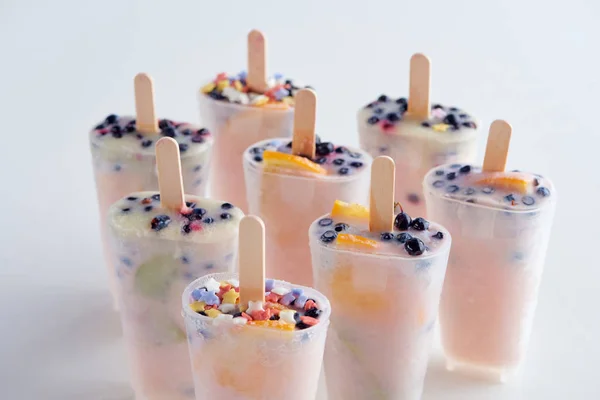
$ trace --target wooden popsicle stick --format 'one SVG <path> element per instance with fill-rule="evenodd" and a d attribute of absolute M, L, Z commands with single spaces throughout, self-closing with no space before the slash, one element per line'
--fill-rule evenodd
<path fill-rule="evenodd" d="M 138 73 L 134 79 L 134 84 L 136 111 L 136 128 L 138 132 L 148 135 L 154 135 L 159 133 L 158 118 L 156 117 L 154 97 L 154 91 L 153 80 L 147 73 Z"/>
<path fill-rule="evenodd" d="M 252 30 L 248 35 L 248 41 L 247 45 L 248 49 L 248 65 L 247 84 L 252 91 L 259 93 L 265 93 L 268 89 L 266 62 L 266 39 L 263 33 L 258 30 Z"/>
<path fill-rule="evenodd" d="M 265 283 L 265 229 L 263 221 L 259 218 L 255 216 L 246 216 L 241 219 L 239 227 L 239 266 L 240 304 L 248 304 L 249 300 L 255 302 L 260 301 L 264 303 Z"/>
<path fill-rule="evenodd" d="M 370 207 L 369 226 L 370 232 L 389 232 L 393 231 L 394 211 L 395 170 L 395 163 L 389 156 L 379 156 L 373 161 L 371 173 Z"/>
<path fill-rule="evenodd" d="M 419 119 L 425 120 L 429 118 L 430 110 L 430 69 L 431 67 L 429 58 L 423 54 L 417 53 L 412 56 L 410 62 L 409 92 L 408 105 L 408 114 Z"/>
<path fill-rule="evenodd" d="M 317 103 L 316 93 L 310 89 L 302 89 L 297 92 L 295 97 L 294 118 L 292 145 L 292 154 L 299 155 L 307 157 L 312 160 L 315 158 L 315 148 L 316 136 L 315 132 L 316 120 L 316 101 Z"/>
<path fill-rule="evenodd" d="M 491 125 L 488 136 L 483 166 L 483 172 L 502 172 L 505 170 L 512 131 L 511 125 L 507 122 L 503 120 L 494 120 Z"/>
<path fill-rule="evenodd" d="M 162 137 L 156 144 L 155 149 L 157 161 L 158 177 L 159 189 L 161 201 L 161 206 L 173 210 L 181 211 L 186 208 L 185 202 L 181 169 L 179 146 L 175 140 L 169 137 Z"/>

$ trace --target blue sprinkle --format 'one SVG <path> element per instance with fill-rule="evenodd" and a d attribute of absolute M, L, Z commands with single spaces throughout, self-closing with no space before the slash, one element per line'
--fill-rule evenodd
<path fill-rule="evenodd" d="M 195 301 L 199 301 L 202 297 L 204 293 L 205 291 L 206 293 L 206 288 L 197 288 L 193 290 L 191 294 L 192 297 Z"/>
<path fill-rule="evenodd" d="M 119 165 L 117 163 L 114 167 L 114 171 L 121 171 L 122 167 Z"/>
<path fill-rule="evenodd" d="M 120 259 L 123 264 L 129 267 L 133 266 L 132 265 L 132 261 L 129 259 L 125 257 L 123 257 Z"/>
<path fill-rule="evenodd" d="M 308 299 L 308 298 L 306 295 L 302 294 L 296 299 L 295 304 L 295 306 L 298 308 L 303 308 Z"/>
<path fill-rule="evenodd" d="M 207 264 L 205 267 L 205 269 L 210 270 L 214 269 L 214 264 L 210 263 L 212 264 Z"/>
<path fill-rule="evenodd" d="M 238 74 L 238 78 L 241 79 L 246 79 L 247 75 L 247 72 L 246 71 L 242 71 Z"/>
<path fill-rule="evenodd" d="M 279 73 L 275 73 L 274 76 L 275 79 L 278 80 L 283 78 L 283 74 Z"/>
<path fill-rule="evenodd" d="M 303 289 L 301 288 L 294 288 L 291 293 L 296 297 L 297 297 L 303 294 Z"/>
<path fill-rule="evenodd" d="M 275 98 L 279 101 L 283 99 L 283 98 L 287 96 L 288 92 L 288 91 L 284 89 L 280 89 L 275 92 Z"/>
<path fill-rule="evenodd" d="M 182 256 L 180 259 L 183 264 L 189 264 L 189 260 L 186 256 Z"/>
<path fill-rule="evenodd" d="M 199 301 L 202 301 L 206 303 L 206 305 L 220 305 L 220 300 L 218 296 L 217 297 L 216 292 L 211 291 L 211 292 L 206 291 L 204 292 L 203 292 Z"/>
<path fill-rule="evenodd" d="M 274 284 L 274 280 L 271 279 L 267 279 L 265 282 L 265 290 L 266 292 L 270 292 L 273 288 Z"/>
<path fill-rule="evenodd" d="M 290 292 L 291 293 L 288 293 L 281 298 L 279 302 L 283 305 L 288 306 L 292 303 L 291 302 L 295 300 L 295 299 L 294 295 Z"/>

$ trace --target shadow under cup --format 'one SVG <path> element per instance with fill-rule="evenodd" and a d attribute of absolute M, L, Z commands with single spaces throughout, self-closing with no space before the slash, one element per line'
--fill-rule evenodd
<path fill-rule="evenodd" d="M 328 299 L 316 290 L 276 280 L 275 285 L 289 288 L 301 288 L 308 297 L 314 299 L 322 312 L 317 325 L 303 330 L 288 331 L 244 325 L 234 325 L 230 320 L 223 322 L 201 315 L 190 309 L 191 294 L 193 290 L 204 286 L 207 281 L 213 278 L 219 282 L 239 278 L 237 273 L 220 273 L 208 275 L 196 280 L 185 289 L 182 296 L 183 310 L 195 386 L 196 399 L 232 400 L 252 400 L 256 399 L 273 400 L 285 399 L 296 400 L 314 400 L 317 392 L 331 308 Z"/>
<path fill-rule="evenodd" d="M 246 194 L 242 163 L 242 158 L 245 150 L 252 144 L 262 140 L 278 137 L 292 137 L 294 108 L 284 109 L 248 106 L 215 100 L 200 92 L 198 98 L 201 121 L 209 130 L 214 138 L 210 191 L 211 197 L 227 201 L 247 212 Z"/>

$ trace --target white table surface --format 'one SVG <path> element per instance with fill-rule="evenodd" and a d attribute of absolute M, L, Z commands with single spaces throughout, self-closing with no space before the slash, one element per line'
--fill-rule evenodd
<path fill-rule="evenodd" d="M 598 57 L 600 3 L 582 0 L 564 2 L 531 0 L 402 2 L 398 1 L 326 1 L 278 2 L 107 0 L 94 2 L 58 0 L 0 1 L 0 111 L 3 135 L 0 147 L 3 228 L 0 232 L 0 395 L 1 399 L 118 400 L 130 398 L 118 317 L 112 311 L 101 259 L 95 196 L 86 131 L 109 112 L 133 113 L 132 76 L 142 70 L 155 76 L 158 114 L 181 120 L 197 121 L 196 88 L 219 71 L 238 72 L 245 64 L 245 36 L 251 28 L 261 28 L 269 38 L 269 67 L 313 85 L 319 93 L 318 130 L 324 138 L 356 145 L 355 110 L 381 93 L 396 95 L 407 93 L 408 59 L 413 52 L 424 51 L 433 61 L 432 100 L 462 106 L 478 117 L 483 128 L 479 149 L 482 155 L 486 129 L 494 118 L 505 118 L 515 127 L 508 167 L 531 170 L 550 176 L 561 193 L 528 358 L 520 378 L 505 385 L 488 385 L 445 372 L 439 347 L 434 350 L 423 399 L 492 400 L 600 399 L 600 312 L 600 263 L 589 259 L 598 241 L 600 182 L 598 175 L 600 64 Z"/>

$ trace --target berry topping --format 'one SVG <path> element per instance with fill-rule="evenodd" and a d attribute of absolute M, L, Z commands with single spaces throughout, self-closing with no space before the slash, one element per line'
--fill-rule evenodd
<path fill-rule="evenodd" d="M 449 185 L 446 189 L 447 192 L 450 193 L 454 193 L 458 191 L 459 189 L 460 188 L 456 185 Z"/>
<path fill-rule="evenodd" d="M 444 236 L 443 232 L 439 231 L 431 237 L 438 239 L 443 239 L 444 237 Z"/>
<path fill-rule="evenodd" d="M 411 228 L 419 231 L 423 231 L 428 229 L 430 224 L 428 221 L 423 218 L 419 217 L 414 219 L 410 225 Z"/>
<path fill-rule="evenodd" d="M 341 232 L 346 230 L 350 227 L 347 224 L 343 223 L 337 223 L 334 228 L 335 231 L 337 232 Z"/>
<path fill-rule="evenodd" d="M 407 214 L 403 212 L 400 213 L 395 216 L 394 224 L 395 228 L 402 231 L 407 230 L 408 230 L 410 226 L 412 221 L 410 216 Z"/>
<path fill-rule="evenodd" d="M 413 237 L 405 242 L 405 248 L 409 255 L 414 256 L 422 255 L 425 250 L 425 245 L 421 239 Z"/>
<path fill-rule="evenodd" d="M 225 210 L 232 209 L 234 206 L 230 203 L 226 202 L 221 205 L 221 208 Z"/>
<path fill-rule="evenodd" d="M 383 234 L 382 232 L 380 236 L 381 240 L 386 241 L 392 240 L 394 238 L 394 234 L 388 232 L 384 232 Z"/>
<path fill-rule="evenodd" d="M 459 170 L 460 173 L 466 174 L 470 172 L 471 170 L 471 166 L 469 165 L 464 165 L 466 166 L 462 166 Z"/>
<path fill-rule="evenodd" d="M 323 142 L 325 143 L 320 143 L 316 145 L 316 154 L 320 156 L 326 156 L 333 152 L 334 150 L 334 146 L 332 143 L 328 142 Z"/>
<path fill-rule="evenodd" d="M 397 241 L 401 242 L 399 243 L 404 243 L 410 239 L 414 238 L 413 237 L 411 234 L 404 232 L 403 232 L 397 235 Z"/>
<path fill-rule="evenodd" d="M 333 231 L 330 230 L 325 232 L 321 235 L 320 240 L 325 243 L 329 243 L 334 241 L 337 237 L 337 233 L 334 231 Z"/>
<path fill-rule="evenodd" d="M 530 206 L 534 204 L 535 203 L 535 199 L 531 196 L 524 196 L 522 199 L 522 203 L 525 205 Z"/>
<path fill-rule="evenodd" d="M 156 231 L 159 231 L 165 228 L 170 224 L 171 220 L 170 216 L 164 215 L 159 215 L 155 217 L 154 217 L 151 222 L 151 228 Z"/>
<path fill-rule="evenodd" d="M 456 178 L 456 174 L 455 172 L 451 172 L 446 175 L 447 180 L 454 180 Z"/>
<path fill-rule="evenodd" d="M 550 195 L 550 190 L 545 187 L 538 187 L 536 191 L 537 194 L 543 197 L 551 196 Z"/>

